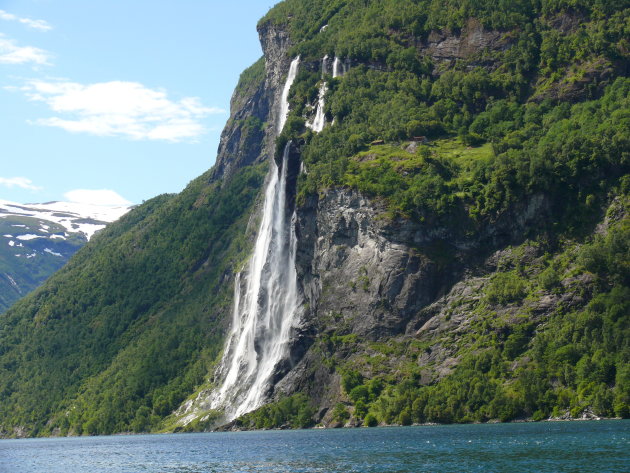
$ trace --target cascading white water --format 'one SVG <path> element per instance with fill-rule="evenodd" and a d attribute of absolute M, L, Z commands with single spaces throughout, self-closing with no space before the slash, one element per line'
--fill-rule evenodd
<path fill-rule="evenodd" d="M 340 68 L 343 67 L 338 57 L 335 56 L 333 63 L 333 72 L 332 74 L 333 78 L 339 77 L 343 72 L 343 70 L 340 74 Z"/>
<path fill-rule="evenodd" d="M 327 85 L 324 81 L 319 89 L 318 102 L 316 114 L 310 127 L 314 132 L 318 133 L 322 131 L 325 125 L 325 114 L 324 110 L 325 102 L 325 95 L 328 89 Z"/>
<path fill-rule="evenodd" d="M 301 300 L 298 292 L 295 259 L 297 243 L 295 231 L 295 213 L 288 219 L 287 186 L 290 146 L 289 142 L 284 151 L 280 170 L 272 158 L 265 196 L 262 219 L 253 252 L 245 271 L 236 276 L 232 327 L 216 377 L 222 380 L 222 386 L 213 393 L 210 404 L 213 409 L 223 409 L 229 420 L 259 407 L 265 400 L 270 381 L 279 362 L 287 357 L 291 331 L 294 322 L 299 316 Z M 288 93 L 297 73 L 299 57 L 292 62 L 282 95 L 278 125 L 278 133 L 282 130 L 288 115 Z"/>
<path fill-rule="evenodd" d="M 325 125 L 325 114 L 324 110 L 325 102 L 325 95 L 328 90 L 327 82 L 322 82 L 319 89 L 318 100 L 315 117 L 311 123 L 307 123 L 307 126 L 317 133 L 321 132 Z M 326 70 L 328 58 L 328 56 L 324 56 L 322 60 L 322 77 L 326 74 Z"/>
<path fill-rule="evenodd" d="M 289 110 L 288 94 L 297 74 L 300 58 L 298 55 L 291 63 L 283 91 L 281 97 L 279 119 L 278 118 L 277 134 L 280 134 L 286 122 L 288 116 Z"/>

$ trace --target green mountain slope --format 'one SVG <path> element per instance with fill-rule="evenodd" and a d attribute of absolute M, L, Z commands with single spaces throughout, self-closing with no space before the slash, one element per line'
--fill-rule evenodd
<path fill-rule="evenodd" d="M 123 207 L 119 208 L 103 207 L 65 202 L 50 202 L 42 204 L 19 204 L 0 200 L 0 313 L 9 308 L 14 302 L 39 286 L 51 275 L 65 264 L 73 254 L 85 244 L 93 233 L 101 229 L 124 213 L 127 209 Z"/>
<path fill-rule="evenodd" d="M 589 415 L 630 416 L 630 341 L 628 203 L 630 156 L 629 2 L 586 0 L 453 1 L 421 0 L 286 0 L 273 8 L 258 26 L 266 57 L 244 73 L 232 102 L 232 114 L 224 132 L 216 166 L 176 196 L 159 196 L 136 209 L 98 235 L 36 293 L 17 304 L 0 319 L 0 432 L 7 436 L 210 428 L 217 416 L 204 406 L 230 319 L 234 275 L 250 253 L 268 158 L 292 141 L 305 170 L 297 178 L 298 268 L 307 316 L 292 347 L 292 360 L 270 396 L 270 404 L 234 422 L 239 427 L 478 421 Z M 300 69 L 290 93 L 291 112 L 281 136 L 275 141 L 276 101 L 291 58 L 300 55 Z M 306 126 L 313 118 L 322 81 L 326 82 L 324 130 L 317 134 Z M 334 57 L 341 73 L 332 78 Z"/>
<path fill-rule="evenodd" d="M 5 311 L 18 299 L 37 287 L 64 264 L 85 242 L 85 237 L 81 235 L 72 235 L 70 239 L 50 239 L 50 233 L 64 235 L 64 228 L 57 225 L 48 225 L 49 229 L 44 232 L 40 230 L 40 219 L 13 216 L 0 219 L 0 235 L 4 236 L 0 250 L 0 313 Z M 38 238 L 30 238 L 33 234 Z M 30 239 L 19 240 L 20 237 Z"/>
<path fill-rule="evenodd" d="M 51 415 L 70 411 L 53 425 L 60 428 L 71 426 L 75 433 L 127 431 L 148 401 L 155 405 L 162 401 L 161 414 L 169 412 L 200 382 L 221 346 L 221 327 L 230 302 L 229 288 L 221 285 L 221 280 L 248 248 L 245 231 L 246 215 L 260 187 L 264 169 L 246 168 L 223 187 L 208 182 L 208 175 L 197 178 L 180 196 L 158 196 L 131 212 L 96 236 L 59 272 L 31 296 L 19 302 L 3 317 L 0 344 L 2 348 L 2 365 L 0 373 L 1 417 L 5 426 L 28 426 L 34 435 L 43 429 Z"/>

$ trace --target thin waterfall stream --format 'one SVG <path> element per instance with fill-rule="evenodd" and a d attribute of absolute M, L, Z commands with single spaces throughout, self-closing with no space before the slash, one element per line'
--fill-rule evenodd
<path fill-rule="evenodd" d="M 322 81 L 319 89 L 318 96 L 318 100 L 317 104 L 315 117 L 311 123 L 307 123 L 306 127 L 307 126 L 317 133 L 321 132 L 324 128 L 325 124 L 325 96 L 328 90 L 328 86 L 326 82 Z M 322 60 L 322 80 L 325 76 L 326 72 L 326 66 L 328 59 L 327 54 Z"/>
<path fill-rule="evenodd" d="M 298 289 L 295 259 L 297 242 L 295 231 L 295 212 L 289 213 L 287 198 L 287 183 L 291 142 L 284 149 L 281 167 L 272 158 L 265 194 L 262 218 L 253 252 L 244 270 L 236 275 L 232 327 L 216 377 L 223 383 L 213 394 L 210 405 L 215 409 L 223 409 L 229 421 L 260 406 L 266 400 L 273 376 L 279 363 L 287 357 L 292 326 L 299 315 L 301 300 Z M 282 131 L 289 111 L 288 94 L 297 73 L 299 61 L 298 57 L 292 61 L 281 97 L 277 127 L 278 134 Z"/>

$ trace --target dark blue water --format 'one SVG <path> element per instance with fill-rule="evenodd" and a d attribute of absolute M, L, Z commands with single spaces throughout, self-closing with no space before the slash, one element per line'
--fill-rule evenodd
<path fill-rule="evenodd" d="M 15 473 L 47 472 L 82 473 L 110 472 L 115 473 L 158 472 L 171 473 L 234 472 L 324 472 L 440 472 L 581 472 L 630 472 L 630 421 L 588 422 L 439 426 L 392 428 L 222 433 L 9 440 L 0 441 L 0 472 Z"/>

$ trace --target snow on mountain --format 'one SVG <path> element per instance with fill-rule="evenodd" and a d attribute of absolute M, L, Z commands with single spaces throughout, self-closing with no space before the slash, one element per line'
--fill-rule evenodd
<path fill-rule="evenodd" d="M 5 218 L 10 216 L 19 217 L 30 217 L 62 225 L 70 233 L 81 233 L 89 240 L 95 232 L 103 228 L 109 223 L 115 221 L 127 212 L 131 208 L 122 206 L 114 207 L 68 202 L 51 202 L 39 204 L 20 204 L 0 199 L 0 218 Z M 48 224 L 42 223 L 39 230 L 46 233 L 50 228 Z"/>
<path fill-rule="evenodd" d="M 51 202 L 40 204 L 21 204 L 0 199 L 0 314 L 18 299 L 37 287 L 52 274 L 60 268 L 97 232 L 126 213 L 131 207 L 111 207 L 64 202 Z"/>

